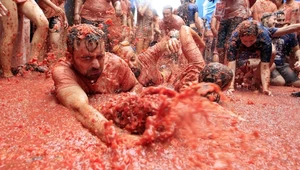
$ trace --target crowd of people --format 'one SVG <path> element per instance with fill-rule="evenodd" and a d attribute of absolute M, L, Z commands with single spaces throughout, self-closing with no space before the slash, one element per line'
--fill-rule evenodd
<path fill-rule="evenodd" d="M 162 12 L 164 18 L 160 18 L 157 12 L 151 5 L 151 0 L 137 0 L 133 1 L 125 0 L 75 0 L 73 25 L 69 26 L 64 6 L 66 1 L 50 0 L 41 0 L 37 3 L 32 0 L 1 0 L 0 5 L 0 20 L 2 25 L 1 50 L 0 58 L 1 63 L 2 77 L 14 77 L 11 65 L 14 45 L 18 30 L 18 13 L 22 13 L 30 19 L 35 26 L 34 33 L 31 40 L 30 53 L 24 68 L 42 71 L 48 70 L 40 68 L 47 59 L 47 55 L 41 51 L 46 47 L 46 53 L 54 53 L 57 60 L 46 65 L 51 71 L 55 87 L 55 94 L 60 103 L 74 111 L 76 118 L 102 139 L 104 133 L 106 118 L 88 103 L 88 94 L 114 94 L 124 92 L 132 92 L 139 93 L 144 87 L 164 85 L 171 87 L 178 93 L 195 84 L 205 82 L 217 84 L 223 91 L 227 90 L 227 94 L 232 94 L 235 88 L 240 87 L 259 90 L 268 95 L 273 95 L 269 89 L 269 85 L 288 85 L 300 87 L 300 81 L 298 75 L 300 68 L 300 52 L 298 42 L 300 38 L 298 34 L 300 30 L 300 3 L 290 0 L 283 1 L 273 0 L 257 0 L 252 7 L 248 0 L 220 0 L 216 2 L 216 7 L 210 25 L 211 29 L 206 28 L 205 20 L 199 17 L 199 12 L 194 0 L 181 0 L 181 5 L 175 9 L 170 5 L 165 5 Z M 215 43 L 206 45 L 207 39 L 213 39 Z M 209 97 L 213 101 L 219 101 L 218 93 L 215 98 Z M 59 49 L 67 51 L 65 53 L 55 52 Z M 207 36 L 212 32 L 213 37 Z M 138 20 L 134 20 L 136 15 Z"/>

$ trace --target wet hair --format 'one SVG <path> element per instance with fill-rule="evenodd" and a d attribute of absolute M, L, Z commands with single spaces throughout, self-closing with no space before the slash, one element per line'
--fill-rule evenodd
<path fill-rule="evenodd" d="M 67 40 L 67 49 L 70 54 L 73 54 L 74 50 L 75 42 L 78 47 L 83 39 L 85 43 L 85 45 L 88 51 L 92 52 L 100 45 L 100 41 L 98 41 L 102 39 L 104 32 L 99 28 L 89 24 L 78 24 L 80 25 L 75 25 L 68 29 Z"/>
<path fill-rule="evenodd" d="M 268 20 L 271 16 L 275 16 L 275 13 L 273 13 L 267 12 L 263 14 L 261 18 L 261 24 L 266 27 L 268 27 Z"/>
<path fill-rule="evenodd" d="M 276 16 L 281 15 L 285 15 L 284 11 L 280 10 L 279 10 L 274 13 Z"/>
<path fill-rule="evenodd" d="M 258 34 L 258 21 L 252 20 L 246 20 L 244 21 L 238 25 L 237 29 L 240 37 L 247 36 L 257 36 Z"/>
<path fill-rule="evenodd" d="M 200 73 L 199 76 L 199 82 L 208 82 L 217 84 L 221 89 L 221 90 L 225 90 L 225 88 L 229 86 L 233 77 L 233 73 L 231 69 L 225 65 L 220 63 L 214 62 L 206 65 Z"/>
<path fill-rule="evenodd" d="M 163 10 L 168 9 L 172 10 L 170 11 L 172 12 L 173 11 L 173 7 L 170 5 L 165 5 L 163 8 Z"/>
<path fill-rule="evenodd" d="M 272 16 L 274 15 L 274 13 L 266 12 L 268 13 L 264 13 L 261 18 L 261 22 L 262 22 L 266 19 L 267 19 Z"/>

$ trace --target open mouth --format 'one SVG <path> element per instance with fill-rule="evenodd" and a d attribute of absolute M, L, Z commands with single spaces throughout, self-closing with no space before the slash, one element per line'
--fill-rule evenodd
<path fill-rule="evenodd" d="M 137 79 L 139 77 L 141 72 L 140 69 L 136 68 L 131 68 L 131 69 Z"/>

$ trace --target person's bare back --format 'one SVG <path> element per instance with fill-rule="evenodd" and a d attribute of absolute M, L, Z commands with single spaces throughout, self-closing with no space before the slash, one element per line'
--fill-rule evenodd
<path fill-rule="evenodd" d="M 107 19 L 112 18 L 111 16 L 116 14 L 113 7 L 111 3 L 111 1 L 103 0 L 86 0 L 82 6 L 81 14 L 81 18 L 82 17 L 91 21 L 100 21 L 98 20 L 104 21 Z"/>
<path fill-rule="evenodd" d="M 246 0 L 221 0 L 221 3 L 225 3 L 225 9 L 224 18 L 231 18 L 238 17 L 247 18 L 249 15 L 249 2 Z"/>

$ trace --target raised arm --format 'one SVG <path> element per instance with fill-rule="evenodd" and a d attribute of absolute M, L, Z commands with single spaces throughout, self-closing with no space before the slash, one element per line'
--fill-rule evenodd
<path fill-rule="evenodd" d="M 189 63 L 198 62 L 204 62 L 204 60 L 201 53 L 204 49 L 205 47 L 205 43 L 203 40 L 194 30 L 187 26 L 182 26 L 180 30 L 180 41 L 182 45 L 182 50 Z"/>

